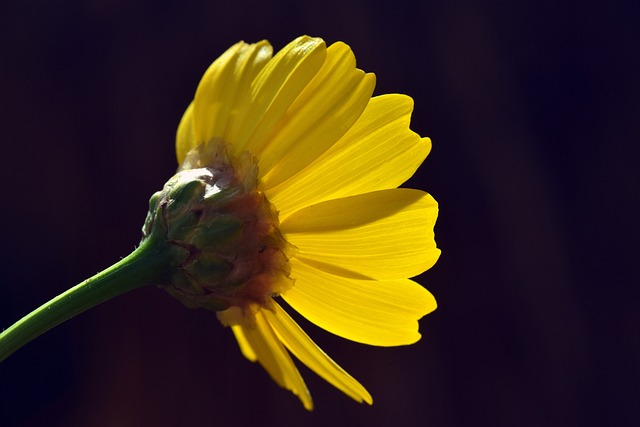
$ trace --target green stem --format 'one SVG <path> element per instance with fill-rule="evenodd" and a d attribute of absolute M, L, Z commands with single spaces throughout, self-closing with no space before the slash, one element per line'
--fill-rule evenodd
<path fill-rule="evenodd" d="M 29 342 L 50 329 L 82 312 L 114 297 L 137 288 L 162 280 L 167 277 L 171 268 L 175 264 L 176 256 L 175 249 L 165 243 L 152 238 L 147 238 L 132 253 L 115 264 L 54 298 L 21 319 L 0 334 L 0 362 Z"/>

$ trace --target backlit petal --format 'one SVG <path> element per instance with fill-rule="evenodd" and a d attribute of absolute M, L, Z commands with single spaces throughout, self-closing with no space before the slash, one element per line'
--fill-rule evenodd
<path fill-rule="evenodd" d="M 271 59 L 254 79 L 248 91 L 238 98 L 236 102 L 240 107 L 229 127 L 224 140 L 232 145 L 233 154 L 237 155 L 245 150 L 250 151 L 255 157 L 259 158 L 264 149 L 269 145 L 270 138 L 277 128 L 283 116 L 294 101 L 321 67 L 325 59 L 326 53 L 326 47 L 324 41 L 320 39 L 303 36 L 288 44 Z"/>
<path fill-rule="evenodd" d="M 377 190 L 396 188 L 408 179 L 416 170 L 431 150 L 431 141 L 427 138 L 422 138 L 408 128 L 414 101 L 406 95 L 391 94 L 372 98 L 363 113 L 350 130 L 332 147 L 315 161 L 297 174 L 273 188 L 267 188 L 265 191 L 271 202 L 278 206 L 282 220 L 299 208 L 330 199 L 349 196 Z"/>
<path fill-rule="evenodd" d="M 206 142 L 215 137 L 225 137 L 227 127 L 234 114 L 241 106 L 238 102 L 248 90 L 251 83 L 259 72 L 271 58 L 272 48 L 265 40 L 255 44 L 238 43 L 229 49 L 211 65 L 204 75 L 197 89 L 194 101 L 193 121 L 195 138 L 198 143 Z"/>
<path fill-rule="evenodd" d="M 431 196 L 419 190 L 405 189 L 390 189 L 327 201 L 304 208 L 286 218 L 280 225 L 287 241 L 296 246 L 296 256 L 326 271 L 351 277 L 364 277 L 385 280 L 412 277 L 422 273 L 435 263 L 440 253 L 435 244 L 433 229 L 437 215 L 437 204 Z"/>
<path fill-rule="evenodd" d="M 244 311 L 237 307 L 232 307 L 218 314 L 219 319 L 225 324 L 240 329 L 240 334 L 236 333 L 236 337 L 240 336 L 244 338 L 246 345 L 242 353 L 249 359 L 258 361 L 275 381 L 282 387 L 291 391 L 298 396 L 305 408 L 309 410 L 313 409 L 313 403 L 309 392 L 298 370 L 269 323 L 264 316 L 262 308 L 253 313 Z M 255 359 L 246 356 L 254 355 Z M 247 348 L 251 350 L 245 354 Z"/>
<path fill-rule="evenodd" d="M 185 111 L 178 127 L 176 138 L 176 152 L 179 164 L 182 164 L 187 152 L 196 146 L 195 138 L 193 132 L 193 103 L 191 103 Z"/>
<path fill-rule="evenodd" d="M 220 257 L 235 266 L 231 272 L 246 271 L 256 276 L 240 280 L 236 274 L 228 282 L 234 295 L 245 295 L 236 290 L 249 285 L 252 298 L 239 297 L 217 316 L 224 325 L 231 327 L 244 357 L 260 364 L 277 383 L 297 395 L 308 410 L 314 404 L 290 353 L 327 381 L 359 402 L 373 402 L 367 390 L 326 355 L 271 297 L 277 295 L 312 322 L 332 333 L 354 341 L 379 346 L 407 345 L 419 340 L 418 319 L 437 308 L 434 296 L 411 279 L 432 266 L 439 257 L 433 230 L 439 207 L 433 198 L 423 191 L 397 188 L 413 174 L 431 150 L 431 141 L 409 130 L 414 101 L 408 96 L 393 94 L 371 98 L 376 77 L 356 68 L 356 60 L 350 48 L 341 41 L 327 47 L 322 39 L 305 36 L 295 39 L 274 56 L 267 40 L 255 44 L 237 43 L 209 67 L 179 125 L 175 142 L 181 170 L 207 166 L 220 171 L 220 188 L 237 185 L 265 203 L 257 207 L 250 203 L 224 204 L 224 214 L 235 215 L 257 225 L 256 230 L 239 233 L 231 246 L 241 254 L 247 237 L 259 237 L 260 244 L 247 253 L 269 255 L 268 248 L 284 256 L 245 267 L 235 256 Z M 269 279 L 271 270 L 290 275 L 288 286 L 281 288 Z M 211 292 L 217 292 L 217 279 L 213 280 Z"/>
<path fill-rule="evenodd" d="M 365 109 L 375 85 L 375 78 L 373 74 L 367 74 L 356 68 L 355 58 L 350 48 L 343 43 L 335 43 L 327 49 L 325 62 L 322 67 L 291 105 L 282 117 L 268 143 L 258 155 L 260 159 L 260 169 L 264 189 L 274 186 L 304 168 L 334 144 L 354 123 Z"/>
<path fill-rule="evenodd" d="M 296 281 L 294 286 L 282 295 L 286 302 L 310 321 L 332 333 L 357 342 L 381 346 L 394 346 L 415 343 L 420 337 L 417 320 L 437 307 L 435 299 L 425 288 L 408 279 L 385 281 L 361 280 L 335 276 L 317 269 L 293 258 L 292 262 L 292 275 Z"/>
<path fill-rule="evenodd" d="M 249 361 L 255 362 L 258 360 L 257 356 L 248 341 L 243 331 L 243 327 L 238 325 L 232 325 L 231 328 L 238 343 L 242 353 Z"/>
<path fill-rule="evenodd" d="M 363 386 L 346 372 L 322 351 L 284 310 L 274 301 L 273 312 L 265 309 L 264 314 L 279 338 L 291 353 L 320 376 L 358 402 L 364 401 L 371 404 L 373 399 Z"/>

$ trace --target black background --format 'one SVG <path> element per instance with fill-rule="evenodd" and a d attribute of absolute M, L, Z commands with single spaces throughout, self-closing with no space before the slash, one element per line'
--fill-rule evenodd
<path fill-rule="evenodd" d="M 408 186 L 426 189 L 441 203 L 436 238 L 444 253 L 436 266 L 419 279 L 438 299 L 439 309 L 421 321 L 422 341 L 406 348 L 376 348 L 347 342 L 302 321 L 309 334 L 373 393 L 374 406 L 358 405 L 302 367 L 317 408 L 308 414 L 293 395 L 278 388 L 258 366 L 243 359 L 229 330 L 222 328 L 210 312 L 187 309 L 157 288 L 142 289 L 104 304 L 40 337 L 0 365 L 0 426 L 207 426 L 238 425 L 557 426 L 638 425 L 636 405 L 640 394 L 640 320 L 637 264 L 639 178 L 637 162 L 640 121 L 640 2 L 520 1 L 382 2 L 192 1 L 60 1 L 2 2 L 0 9 L 0 76 L 1 210 L 0 327 L 6 327 L 36 306 L 129 253 L 138 242 L 148 198 L 175 171 L 174 138 L 177 123 L 207 65 L 235 41 L 269 39 L 276 50 L 301 33 L 349 43 L 362 69 L 378 74 L 377 93 L 406 92 L 416 100 L 412 129 L 433 139 L 433 152 Z"/>

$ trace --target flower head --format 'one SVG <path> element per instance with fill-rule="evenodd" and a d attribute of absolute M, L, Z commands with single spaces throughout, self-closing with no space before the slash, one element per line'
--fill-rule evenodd
<path fill-rule="evenodd" d="M 437 307 L 430 292 L 409 279 L 431 267 L 440 255 L 432 235 L 438 206 L 426 192 L 397 188 L 412 175 L 430 151 L 431 143 L 409 129 L 413 99 L 396 94 L 371 97 L 376 77 L 356 68 L 354 55 L 346 44 L 339 42 L 327 47 L 322 39 L 300 36 L 272 57 L 272 48 L 266 40 L 255 44 L 237 43 L 216 60 L 204 75 L 177 131 L 177 154 L 181 172 L 195 171 L 202 181 L 198 191 L 204 196 L 216 194 L 215 208 L 195 209 L 198 213 L 211 210 L 230 230 L 222 243 L 200 249 L 208 228 L 193 234 L 174 233 L 178 242 L 208 256 L 182 267 L 183 277 L 175 279 L 170 291 L 189 305 L 215 309 L 221 322 L 231 328 L 245 357 L 261 364 L 278 384 L 294 392 L 308 410 L 312 408 L 312 399 L 289 353 L 294 355 L 316 373 L 357 401 L 373 402 L 367 390 L 317 347 L 281 306 L 278 296 L 310 321 L 335 334 L 354 341 L 383 347 L 414 343 L 420 338 L 417 320 Z M 219 278 L 200 274 L 210 263 Z M 176 191 L 172 186 L 162 191 Z"/>

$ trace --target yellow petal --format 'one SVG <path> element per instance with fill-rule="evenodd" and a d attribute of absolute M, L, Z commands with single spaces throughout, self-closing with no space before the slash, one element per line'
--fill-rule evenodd
<path fill-rule="evenodd" d="M 259 159 L 264 147 L 288 108 L 321 67 L 324 61 L 326 53 L 326 47 L 323 40 L 304 36 L 290 43 L 280 51 L 269 61 L 252 82 L 249 90 L 236 101 L 240 107 L 230 124 L 226 134 L 225 140 L 233 146 L 233 154 L 237 155 L 246 149 Z"/>
<path fill-rule="evenodd" d="M 257 362 L 258 358 L 248 341 L 243 331 L 242 326 L 236 325 L 232 325 L 231 328 L 238 343 L 242 353 L 247 359 L 253 362 Z"/>
<path fill-rule="evenodd" d="M 271 57 L 272 49 L 267 40 L 254 44 L 238 43 L 229 49 L 213 63 L 205 73 L 197 89 L 194 101 L 193 123 L 194 127 L 194 135 L 197 142 L 206 142 L 215 137 L 224 137 L 229 121 L 234 113 L 239 107 L 237 103 L 243 96 L 258 73 L 264 67 Z"/>
<path fill-rule="evenodd" d="M 296 259 L 292 259 L 292 276 L 296 281 L 294 286 L 282 295 L 286 302 L 310 321 L 332 333 L 357 342 L 380 346 L 394 346 L 415 343 L 420 337 L 417 320 L 437 307 L 435 299 L 425 288 L 408 279 L 387 281 L 359 280 L 332 275 L 312 267 Z"/>
<path fill-rule="evenodd" d="M 271 326 L 264 316 L 262 307 L 254 312 L 236 307 L 232 307 L 217 314 L 222 323 L 233 328 L 236 338 L 240 337 L 239 342 L 243 354 L 250 360 L 259 362 L 278 385 L 293 392 L 301 401 L 307 410 L 313 409 L 313 403 L 309 392 L 299 372 Z"/>
<path fill-rule="evenodd" d="M 355 58 L 350 48 L 343 43 L 335 43 L 328 48 L 323 66 L 285 112 L 270 138 L 270 142 L 264 146 L 260 153 L 254 153 L 260 158 L 260 169 L 264 188 L 269 188 L 288 178 L 304 168 L 334 144 L 354 123 L 363 112 L 372 94 L 375 84 L 374 74 L 367 74 L 356 68 Z"/>
<path fill-rule="evenodd" d="M 291 178 L 274 187 L 264 190 L 269 200 L 279 208 L 281 220 L 299 208 L 326 200 L 354 195 L 376 190 L 396 188 L 410 178 L 431 150 L 431 141 L 427 138 L 422 138 L 409 129 L 410 118 L 413 107 L 413 100 L 406 95 L 391 94 L 372 98 L 363 113 L 350 130 L 331 148 L 310 165 Z"/>
<path fill-rule="evenodd" d="M 176 138 L 176 150 L 178 163 L 182 164 L 187 152 L 194 148 L 196 144 L 193 132 L 193 103 L 192 101 L 185 111 L 178 127 Z"/>
<path fill-rule="evenodd" d="M 371 405 L 372 397 L 362 385 L 339 366 L 320 349 L 297 324 L 278 304 L 274 302 L 273 311 L 265 310 L 264 315 L 280 339 L 290 352 L 307 366 L 331 384 L 358 402 L 364 401 Z"/>
<path fill-rule="evenodd" d="M 222 311 L 216 312 L 217 317 L 223 325 L 231 328 L 238 343 L 242 353 L 247 359 L 253 362 L 257 362 L 258 358 L 255 352 L 251 346 L 244 332 L 244 328 L 251 323 L 247 317 L 253 314 L 247 314 L 237 307 L 232 307 Z"/>
<path fill-rule="evenodd" d="M 440 253 L 435 244 L 433 228 L 437 217 L 437 204 L 431 196 L 419 190 L 405 189 L 390 189 L 327 201 L 301 209 L 285 219 L 280 228 L 288 242 L 297 247 L 296 257 L 314 262 L 316 266 L 335 274 L 340 274 L 349 277 L 364 277 L 385 280 L 412 277 L 422 273 L 435 263 Z"/>

